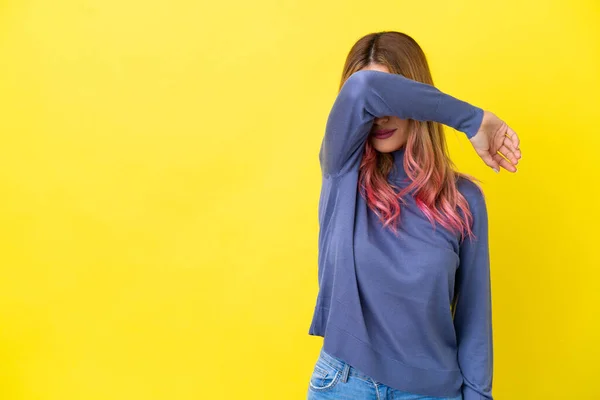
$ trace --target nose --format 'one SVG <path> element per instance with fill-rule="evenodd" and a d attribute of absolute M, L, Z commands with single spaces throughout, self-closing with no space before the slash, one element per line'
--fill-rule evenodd
<path fill-rule="evenodd" d="M 378 125 L 380 125 L 384 124 L 388 121 L 389 117 L 387 116 L 383 116 L 385 117 L 381 117 L 375 118 L 374 122 Z"/>

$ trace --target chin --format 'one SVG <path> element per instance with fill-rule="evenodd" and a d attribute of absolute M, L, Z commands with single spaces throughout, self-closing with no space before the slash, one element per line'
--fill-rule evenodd
<path fill-rule="evenodd" d="M 392 143 L 372 143 L 372 144 L 375 149 L 376 150 L 381 153 L 388 153 L 393 152 L 400 149 L 403 145 L 404 144 Z"/>

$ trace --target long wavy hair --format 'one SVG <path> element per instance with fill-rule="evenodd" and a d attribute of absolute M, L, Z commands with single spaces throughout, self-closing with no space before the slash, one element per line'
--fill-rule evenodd
<path fill-rule="evenodd" d="M 388 227 L 397 235 L 401 209 L 400 203 L 405 204 L 404 196 L 412 191 L 418 207 L 435 227 L 437 222 L 464 240 L 465 236 L 474 236 L 471 227 L 473 217 L 469 209 L 468 203 L 457 187 L 459 176 L 476 183 L 477 179 L 469 175 L 458 172 L 449 155 L 443 125 L 438 122 L 409 120 L 409 130 L 405 149 L 404 168 L 411 182 L 406 188 L 402 189 L 388 182 L 387 177 L 393 166 L 393 154 L 378 152 L 367 139 L 359 171 L 359 182 L 361 195 L 365 198 L 369 208 L 378 216 L 384 227 Z M 415 40 L 406 34 L 394 31 L 385 31 L 366 35 L 357 41 L 347 56 L 339 89 L 340 91 L 347 78 L 355 72 L 373 64 L 385 65 L 391 73 L 400 74 L 407 78 L 432 85 L 433 81 L 425 54 Z"/>

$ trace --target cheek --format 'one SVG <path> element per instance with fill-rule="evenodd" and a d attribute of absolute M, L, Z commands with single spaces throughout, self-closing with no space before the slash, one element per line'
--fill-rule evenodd
<path fill-rule="evenodd" d="M 397 125 L 400 131 L 404 134 L 406 134 L 408 131 L 410 127 L 410 121 L 408 120 L 404 120 L 398 119 L 398 123 Z"/>
<path fill-rule="evenodd" d="M 407 123 L 405 124 L 398 125 L 398 128 L 393 137 L 398 140 L 403 140 L 407 138 L 409 130 L 409 124 Z"/>

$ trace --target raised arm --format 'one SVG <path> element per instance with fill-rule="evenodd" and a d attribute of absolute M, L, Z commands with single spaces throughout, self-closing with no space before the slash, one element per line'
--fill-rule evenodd
<path fill-rule="evenodd" d="M 325 133 L 321 146 L 319 156 L 323 175 L 338 175 L 349 171 L 357 167 L 363 152 L 364 144 L 371 130 L 375 117 L 396 116 L 402 119 L 412 119 L 422 121 L 435 121 L 449 126 L 466 134 L 469 139 L 476 135 L 481 124 L 484 112 L 481 108 L 476 107 L 442 92 L 433 86 L 406 78 L 402 75 L 373 70 L 361 70 L 352 74 L 344 83 L 335 101 L 328 117 Z"/>

